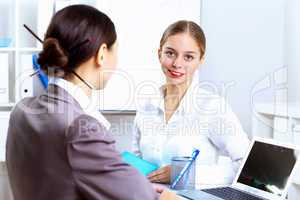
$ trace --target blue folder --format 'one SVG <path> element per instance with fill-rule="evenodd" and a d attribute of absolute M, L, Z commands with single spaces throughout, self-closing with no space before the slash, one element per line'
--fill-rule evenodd
<path fill-rule="evenodd" d="M 40 66 L 37 61 L 38 60 L 38 56 L 37 55 L 33 55 L 32 57 L 33 67 L 35 71 L 38 71 L 38 76 L 44 88 L 47 89 L 48 85 L 48 76 L 42 71 Z"/>
<path fill-rule="evenodd" d="M 129 152 L 126 151 L 121 154 L 121 155 L 124 162 L 129 164 L 137 169 L 143 174 L 145 175 L 145 176 L 158 169 L 158 166 L 145 160 L 144 160 L 137 156 Z"/>

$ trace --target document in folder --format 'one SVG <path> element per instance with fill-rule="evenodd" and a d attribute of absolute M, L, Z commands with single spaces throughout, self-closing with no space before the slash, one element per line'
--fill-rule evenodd
<path fill-rule="evenodd" d="M 126 151 L 121 154 L 121 155 L 124 162 L 129 164 L 139 170 L 142 174 L 147 175 L 153 171 L 157 170 L 158 168 L 158 166 L 147 161 L 142 159 L 139 157 L 129 152 Z"/>

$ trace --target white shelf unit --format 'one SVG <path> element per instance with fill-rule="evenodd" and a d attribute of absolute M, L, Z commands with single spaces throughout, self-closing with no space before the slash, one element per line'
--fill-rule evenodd
<path fill-rule="evenodd" d="M 0 74 L 3 76 L 8 77 L 8 99 L 4 100 L 0 100 L 0 111 L 6 111 L 13 107 L 23 96 L 20 93 L 20 83 L 19 79 L 22 72 L 20 65 L 21 65 L 20 60 L 23 54 L 31 54 L 38 53 L 40 50 L 37 45 L 36 40 L 23 28 L 23 24 L 27 24 L 29 26 L 35 31 L 37 30 L 37 10 L 38 0 L 12 0 L 8 1 L 4 0 L 0 0 L 0 11 L 2 16 L 0 20 L 1 25 L 0 34 L 0 38 L 10 38 L 12 42 L 9 46 L 0 48 L 0 54 L 8 55 L 8 61 L 2 59 L 1 63 L 8 62 L 8 74 Z"/>
<path fill-rule="evenodd" d="M 17 49 L 12 47 L 8 47 L 6 48 L 0 48 L 0 52 L 12 52 L 16 50 Z"/>
<path fill-rule="evenodd" d="M 14 103 L 2 103 L 4 104 L 0 104 L 0 107 L 12 107 L 16 104 Z"/>

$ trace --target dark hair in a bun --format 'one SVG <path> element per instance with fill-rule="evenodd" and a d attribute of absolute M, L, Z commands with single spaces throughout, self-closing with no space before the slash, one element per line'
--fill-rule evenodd
<path fill-rule="evenodd" d="M 117 37 L 114 24 L 108 16 L 95 8 L 85 5 L 74 5 L 65 8 L 57 12 L 53 17 L 47 30 L 44 40 L 43 49 L 39 55 L 38 62 L 43 70 L 48 73 L 49 69 L 60 69 L 67 73 L 71 71 L 97 54 L 97 52 L 101 45 L 105 43 L 109 49 L 116 41 Z"/>
<path fill-rule="evenodd" d="M 38 63 L 42 66 L 42 69 L 46 69 L 48 67 L 53 67 L 57 66 L 62 67 L 66 67 L 68 63 L 68 56 L 66 52 L 61 48 L 59 43 L 57 39 L 53 38 L 47 38 L 44 42 L 43 46 L 43 50 L 39 55 Z"/>

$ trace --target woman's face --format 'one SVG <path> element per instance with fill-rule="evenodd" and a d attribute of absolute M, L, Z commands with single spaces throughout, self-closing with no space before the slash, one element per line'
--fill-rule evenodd
<path fill-rule="evenodd" d="M 192 80 L 194 74 L 197 69 L 202 62 L 199 47 L 194 39 L 187 33 L 180 33 L 175 35 L 168 37 L 166 41 L 163 45 L 159 51 L 159 60 L 161 64 L 162 70 L 166 77 L 167 84 L 171 84 L 176 85 L 180 84 L 185 83 Z"/>

